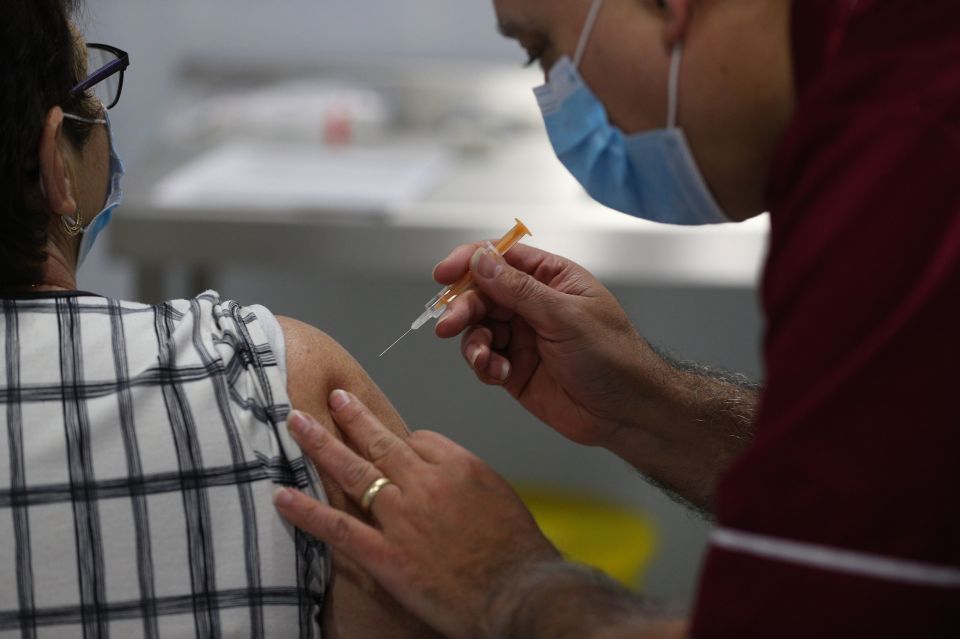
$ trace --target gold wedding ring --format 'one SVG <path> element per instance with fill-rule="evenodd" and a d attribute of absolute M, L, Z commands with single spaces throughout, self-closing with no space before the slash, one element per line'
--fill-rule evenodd
<path fill-rule="evenodd" d="M 361 500 L 361 506 L 363 510 L 369 512 L 373 501 L 381 490 L 386 486 L 392 483 L 387 477 L 381 477 L 373 482 L 366 490 L 363 494 Z"/>

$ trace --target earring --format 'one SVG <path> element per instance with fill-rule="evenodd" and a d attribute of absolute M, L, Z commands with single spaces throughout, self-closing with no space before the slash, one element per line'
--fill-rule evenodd
<path fill-rule="evenodd" d="M 79 205 L 78 205 L 74 220 L 66 216 L 61 216 L 61 221 L 66 232 L 71 237 L 79 235 L 83 229 L 82 224 L 82 214 Z"/>

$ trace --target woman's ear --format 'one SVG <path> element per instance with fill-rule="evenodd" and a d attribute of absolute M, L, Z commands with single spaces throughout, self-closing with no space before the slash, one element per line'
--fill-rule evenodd
<path fill-rule="evenodd" d="M 64 136 L 63 126 L 64 114 L 59 106 L 51 108 L 44 119 L 39 142 L 38 157 L 41 190 L 46 207 L 54 214 L 64 216 L 74 216 L 79 205 L 74 197 L 68 154 L 68 142 Z"/>
<path fill-rule="evenodd" d="M 678 43 L 684 40 L 691 20 L 693 9 L 692 5 L 698 0 L 657 0 L 666 15 L 664 26 L 664 38 L 669 51 Z"/>

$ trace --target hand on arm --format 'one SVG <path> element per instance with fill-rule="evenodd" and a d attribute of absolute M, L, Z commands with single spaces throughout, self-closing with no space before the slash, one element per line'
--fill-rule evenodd
<path fill-rule="evenodd" d="M 351 557 L 407 608 L 452 639 L 627 639 L 679 639 L 684 634 L 684 623 L 654 620 L 639 598 L 599 573 L 563 562 L 556 550 L 541 534 L 531 516 L 510 487 L 477 457 L 438 434 L 420 431 L 406 438 L 391 433 L 355 396 L 336 390 L 331 396 L 331 412 L 350 445 L 340 441 L 308 415 L 298 413 L 290 418 L 291 432 L 319 469 L 339 484 L 356 503 L 375 480 L 385 476 L 394 482 L 381 489 L 371 507 L 376 526 L 289 489 L 278 491 L 277 507 L 291 522 L 332 545 L 337 552 Z"/>
<path fill-rule="evenodd" d="M 364 399 L 390 432 L 403 436 L 409 434 L 406 426 L 391 404 L 353 358 L 334 340 L 312 326 L 284 317 L 278 317 L 286 342 L 288 377 L 288 391 L 294 407 L 316 414 L 332 437 L 341 437 L 327 407 L 327 397 L 334 388 L 347 388 Z M 334 553 L 332 581 L 328 590 L 322 623 L 325 637 L 332 639 L 356 638 L 361 639 L 424 639 L 437 636 L 432 630 L 414 617 L 374 581 L 362 566 L 341 553 Z M 366 516 L 329 476 L 321 473 L 321 479 L 331 506 L 357 517 Z"/>
<path fill-rule="evenodd" d="M 710 376 L 681 369 L 659 356 L 635 330 L 614 296 L 582 267 L 561 257 L 519 244 L 504 257 L 477 244 L 460 246 L 433 272 L 440 284 L 454 281 L 471 268 L 477 288 L 454 301 L 435 329 L 439 337 L 462 335 L 461 351 L 482 382 L 501 385 L 528 410 L 563 435 L 578 443 L 606 447 L 654 480 L 700 508 L 709 512 L 718 475 L 749 440 L 757 391 Z"/>

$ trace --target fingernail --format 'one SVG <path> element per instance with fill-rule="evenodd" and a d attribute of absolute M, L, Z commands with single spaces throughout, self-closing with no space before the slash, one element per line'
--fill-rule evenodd
<path fill-rule="evenodd" d="M 476 274 L 486 279 L 497 277 L 503 268 L 500 262 L 501 257 L 489 243 L 487 247 L 478 249 L 475 253 L 471 261 L 471 270 Z"/>
<path fill-rule="evenodd" d="M 273 500 L 275 505 L 283 507 L 290 506 L 295 498 L 292 493 L 288 488 L 282 487 L 278 487 L 273 494 Z"/>
<path fill-rule="evenodd" d="M 339 411 L 346 407 L 351 401 L 349 394 L 342 390 L 338 389 L 333 391 L 330 396 L 329 403 L 331 408 L 335 411 Z"/>
<path fill-rule="evenodd" d="M 312 428 L 313 424 L 311 419 L 304 413 L 298 410 L 292 410 L 288 417 L 288 428 L 297 435 L 306 435 Z"/>
<path fill-rule="evenodd" d="M 510 366 L 509 362 L 505 361 L 501 364 L 501 369 L 499 379 L 501 382 L 506 381 L 509 375 L 510 371 Z"/>
<path fill-rule="evenodd" d="M 474 272 L 478 271 L 477 270 L 478 262 L 480 258 L 484 252 L 484 248 L 478 248 L 471 257 L 469 265 L 469 269 Z"/>
<path fill-rule="evenodd" d="M 470 348 L 469 359 L 472 368 L 476 366 L 476 362 L 482 352 L 482 348 L 478 346 Z"/>

